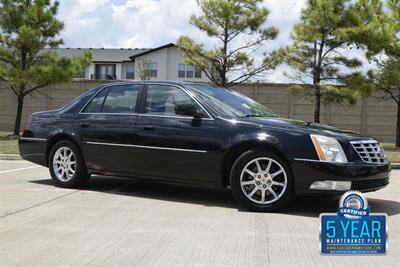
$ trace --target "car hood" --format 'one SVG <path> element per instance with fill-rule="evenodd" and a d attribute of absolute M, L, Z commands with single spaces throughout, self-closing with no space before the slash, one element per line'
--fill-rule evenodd
<path fill-rule="evenodd" d="M 235 120 L 242 123 L 249 124 L 259 127 L 269 127 L 278 128 L 287 131 L 299 132 L 307 134 L 319 134 L 347 140 L 363 139 L 367 139 L 371 138 L 361 134 L 353 131 L 347 130 L 342 130 L 335 127 L 322 124 L 304 121 L 287 119 L 283 118 L 273 117 L 251 117 L 247 118 L 239 118 Z"/>

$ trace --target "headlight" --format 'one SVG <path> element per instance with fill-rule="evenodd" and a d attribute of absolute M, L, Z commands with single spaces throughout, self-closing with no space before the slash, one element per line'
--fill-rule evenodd
<path fill-rule="evenodd" d="M 320 160 L 322 161 L 335 162 L 343 163 L 347 162 L 347 159 L 345 154 L 341 146 L 337 140 L 335 138 L 318 135 L 312 135 L 314 134 L 310 135 L 310 136 Z"/>

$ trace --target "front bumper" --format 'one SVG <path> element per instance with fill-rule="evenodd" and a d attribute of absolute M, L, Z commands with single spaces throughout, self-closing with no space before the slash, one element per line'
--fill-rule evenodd
<path fill-rule="evenodd" d="M 357 190 L 363 192 L 375 191 L 389 185 L 389 180 L 391 168 L 390 163 L 384 164 L 347 163 L 339 164 L 316 161 L 312 161 L 297 159 L 292 164 L 292 169 L 296 194 L 321 193 L 334 193 L 339 194 L 343 192 L 339 190 L 332 191 L 326 190 L 316 190 L 310 189 L 311 184 L 316 181 L 351 181 L 351 190 Z"/>

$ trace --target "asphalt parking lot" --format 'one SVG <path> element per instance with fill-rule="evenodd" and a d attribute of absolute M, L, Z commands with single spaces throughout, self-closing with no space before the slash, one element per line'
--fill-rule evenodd
<path fill-rule="evenodd" d="M 319 252 L 319 213 L 324 212 L 336 212 L 338 199 L 330 197 L 298 197 L 289 208 L 279 213 L 254 213 L 241 210 L 236 204 L 228 191 L 118 178 L 94 177 L 83 190 L 70 190 L 53 187 L 47 169 L 24 161 L 0 161 L 0 266 L 127 266 L 323 266 L 400 266 L 400 170 L 393 170 L 389 187 L 377 192 L 366 194 L 373 212 L 384 212 L 388 214 L 389 234 L 389 253 L 385 256 L 321 256 Z"/>

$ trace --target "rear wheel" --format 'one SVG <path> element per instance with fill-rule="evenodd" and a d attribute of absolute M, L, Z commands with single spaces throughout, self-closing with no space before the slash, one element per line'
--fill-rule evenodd
<path fill-rule="evenodd" d="M 87 171 L 86 166 L 80 151 L 74 143 L 65 140 L 59 142 L 54 145 L 50 152 L 48 166 L 53 180 L 57 186 L 68 188 L 76 188 L 81 186 L 85 184 L 88 180 L 90 176 Z"/>
<path fill-rule="evenodd" d="M 284 160 L 274 153 L 251 150 L 244 153 L 237 159 L 232 168 L 231 173 L 231 189 L 234 196 L 238 203 L 247 209 L 254 211 L 263 211 L 268 212 L 277 210 L 288 204 L 292 196 L 292 177 L 288 166 Z"/>

